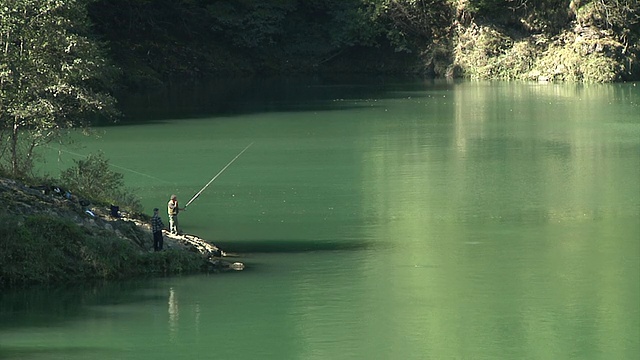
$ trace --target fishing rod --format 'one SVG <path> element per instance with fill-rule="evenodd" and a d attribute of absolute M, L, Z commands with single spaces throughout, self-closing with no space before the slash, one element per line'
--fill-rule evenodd
<path fill-rule="evenodd" d="M 185 208 L 195 200 L 212 182 L 220 175 L 238 158 L 251 146 L 253 145 L 253 142 L 247 146 L 239 153 L 228 163 L 198 192 L 187 202 L 184 208 Z"/>

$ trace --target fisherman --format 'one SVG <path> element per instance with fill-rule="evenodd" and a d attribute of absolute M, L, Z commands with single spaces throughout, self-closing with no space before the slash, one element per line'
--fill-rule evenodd
<path fill-rule="evenodd" d="M 169 222 L 170 232 L 175 235 L 179 234 L 178 219 L 178 214 L 180 210 L 186 210 L 186 208 L 180 208 L 178 202 L 177 197 L 174 193 L 171 197 L 168 203 L 168 210 Z"/>
<path fill-rule="evenodd" d="M 153 212 L 154 212 L 151 221 L 152 230 L 154 243 L 154 251 L 161 251 L 163 247 L 163 238 L 162 229 L 165 227 L 158 213 L 159 209 L 154 207 Z"/>

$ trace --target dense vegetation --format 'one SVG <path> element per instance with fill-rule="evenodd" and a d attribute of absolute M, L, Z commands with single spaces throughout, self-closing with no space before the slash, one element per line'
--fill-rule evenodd
<path fill-rule="evenodd" d="M 90 13 L 97 33 L 108 42 L 111 55 L 129 75 L 130 85 L 158 86 L 172 78 L 225 74 L 289 74 L 293 72 L 336 73 L 340 72 L 391 73 L 417 73 L 435 76 L 462 76 L 487 79 L 520 79 L 604 82 L 638 78 L 639 6 L 637 0 L 551 0 L 539 1 L 515 0 L 248 0 L 235 1 L 214 0 L 100 0 L 92 5 Z"/>
<path fill-rule="evenodd" d="M 0 174 L 16 179 L 30 179 L 38 148 L 53 141 L 67 141 L 66 130 L 84 127 L 98 120 L 114 120 L 119 115 L 113 94 L 164 86 L 167 82 L 221 75 L 259 75 L 303 73 L 338 74 L 359 72 L 369 74 L 403 73 L 445 77 L 549 81 L 607 82 L 640 78 L 640 3 L 633 0 L 236 0 L 0 0 Z M 17 215 L 0 208 L 0 285 L 39 282 L 96 276 L 110 278 L 144 272 L 174 272 L 191 267 L 189 258 L 145 254 L 105 234 L 85 233 L 74 224 L 40 212 Z M 106 159 L 94 154 L 62 174 L 68 186 L 94 201 L 127 203 L 134 209 L 137 201 L 124 191 L 106 193 L 103 189 L 122 189 L 122 178 L 108 171 Z M 10 189 L 1 193 L 5 204 L 16 201 Z"/>
<path fill-rule="evenodd" d="M 29 176 L 38 147 L 53 141 L 64 141 L 65 129 L 80 127 L 98 119 L 114 119 L 118 114 L 112 95 L 122 86 L 130 91 L 161 86 L 170 81 L 225 75 L 314 73 L 327 74 L 363 72 L 368 74 L 401 73 L 484 79 L 516 79 L 603 82 L 640 78 L 640 3 L 636 0 L 548 0 L 531 2 L 526 0 L 97 0 L 0 0 L 0 168 L 16 177 Z"/>
<path fill-rule="evenodd" d="M 0 0 L 0 168 L 6 169 L 15 176 L 25 176 L 31 169 L 37 147 L 61 138 L 66 129 L 80 126 L 88 120 L 90 114 L 108 116 L 114 113 L 113 98 L 107 94 L 109 76 L 109 69 L 100 49 L 91 38 L 86 10 L 86 2 L 81 0 L 62 1 L 48 0 Z"/>
<path fill-rule="evenodd" d="M 371 73 L 386 71 L 404 72 L 411 61 L 418 65 L 415 56 L 394 52 L 389 41 L 385 41 L 384 24 L 374 20 L 375 5 L 358 0 L 338 0 L 214 1 L 169 0 L 149 1 L 127 0 L 106 0 L 94 3 L 90 10 L 96 31 L 108 42 L 113 58 L 133 76 L 127 77 L 146 86 L 160 85 L 169 78 L 221 74 L 277 74 L 297 72 L 350 71 L 357 69 Z"/>
<path fill-rule="evenodd" d="M 144 224 L 149 224 L 149 217 L 139 212 L 141 208 L 139 200 L 124 187 L 121 174 L 110 171 L 107 160 L 99 153 L 77 163 L 65 171 L 60 179 L 31 179 L 32 185 L 28 186 L 20 182 L 0 177 L 0 201 L 4 205 L 0 210 L 0 288 L 18 285 L 83 281 L 93 279 L 117 279 L 145 275 L 160 275 L 188 273 L 207 269 L 206 263 L 200 254 L 178 249 L 159 252 L 150 252 L 152 243 L 150 231 L 144 229 Z M 133 221 L 111 218 L 108 212 L 109 204 L 115 200 Z M 49 190 L 54 188 L 61 189 L 59 193 Z M 73 189 L 73 193 L 67 193 L 67 189 Z M 91 215 L 85 212 L 91 208 Z"/>
<path fill-rule="evenodd" d="M 200 255 L 195 253 L 176 250 L 157 252 L 142 251 L 130 242 L 108 233 L 98 235 L 89 232 L 67 219 L 43 215 L 31 215 L 17 221 L 12 217 L 0 217 L 0 288 L 11 286 L 44 283 L 74 282 L 95 279 L 121 279 L 144 275 L 161 275 L 193 272 L 201 270 L 204 264 Z"/>

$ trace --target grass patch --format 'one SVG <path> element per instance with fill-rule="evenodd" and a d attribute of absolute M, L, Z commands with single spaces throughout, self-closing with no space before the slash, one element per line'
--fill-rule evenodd
<path fill-rule="evenodd" d="M 205 262 L 199 254 L 185 251 L 172 250 L 154 253 L 142 252 L 128 240 L 106 235 L 98 236 L 86 232 L 83 228 L 68 220 L 44 215 L 36 215 L 23 218 L 5 216 L 0 217 L 0 288 L 11 286 L 44 283 L 52 283 L 77 282 L 92 279 L 121 279 L 144 275 L 171 275 L 195 272 L 205 268 Z"/>

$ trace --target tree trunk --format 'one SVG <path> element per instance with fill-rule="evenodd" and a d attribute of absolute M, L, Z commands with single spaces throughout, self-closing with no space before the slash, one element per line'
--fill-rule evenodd
<path fill-rule="evenodd" d="M 10 138 L 11 165 L 11 171 L 14 176 L 17 176 L 19 173 L 18 150 L 18 140 L 19 132 L 18 119 L 14 117 L 12 130 Z"/>

